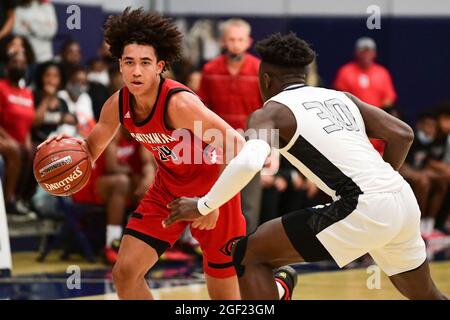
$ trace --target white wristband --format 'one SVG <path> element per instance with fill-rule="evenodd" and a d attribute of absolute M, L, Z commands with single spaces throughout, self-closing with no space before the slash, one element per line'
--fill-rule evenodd
<path fill-rule="evenodd" d="M 207 206 L 205 202 L 206 202 L 205 197 L 203 197 L 199 199 L 197 205 L 198 210 L 201 215 L 205 216 L 212 212 L 214 210 Z"/>

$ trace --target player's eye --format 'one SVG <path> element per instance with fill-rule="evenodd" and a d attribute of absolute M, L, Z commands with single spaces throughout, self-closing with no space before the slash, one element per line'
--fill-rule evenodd
<path fill-rule="evenodd" d="M 125 65 L 131 65 L 134 63 L 131 61 L 125 61 Z"/>

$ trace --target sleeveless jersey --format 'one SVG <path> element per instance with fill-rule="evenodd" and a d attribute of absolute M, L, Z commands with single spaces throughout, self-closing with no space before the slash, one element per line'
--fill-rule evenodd
<path fill-rule="evenodd" d="M 123 87 L 119 93 L 119 114 L 121 122 L 135 140 L 152 152 L 157 162 L 158 166 L 153 187 L 177 197 L 182 196 L 202 196 L 207 193 L 217 179 L 220 172 L 220 165 L 216 163 L 217 156 L 216 152 L 219 152 L 206 144 L 189 130 L 185 129 L 173 130 L 165 125 L 165 116 L 171 96 L 178 92 L 185 91 L 195 94 L 189 88 L 173 80 L 161 78 L 156 101 L 147 118 L 140 122 L 135 120 L 131 100 L 132 96 L 127 87 Z"/>
<path fill-rule="evenodd" d="M 346 204 L 350 206 L 356 205 L 359 194 L 366 193 L 395 192 L 400 190 L 404 184 L 404 180 L 380 155 L 372 146 L 366 134 L 364 121 L 357 105 L 342 92 L 328 89 L 305 86 L 300 84 L 290 86 L 269 100 L 278 102 L 288 107 L 295 116 L 297 126 L 295 134 L 286 146 L 280 149 L 280 153 L 285 157 L 309 179 L 315 183 L 322 190 L 334 199 L 353 199 Z"/>

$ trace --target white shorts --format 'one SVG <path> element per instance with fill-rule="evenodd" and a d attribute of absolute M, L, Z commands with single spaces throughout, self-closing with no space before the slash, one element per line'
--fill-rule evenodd
<path fill-rule="evenodd" d="M 389 276 L 412 270 L 420 266 L 426 260 L 426 253 L 425 244 L 420 233 L 420 210 L 411 187 L 406 182 L 401 190 L 393 193 L 384 193 L 364 194 L 360 195 L 356 209 L 343 219 L 338 221 L 319 232 L 315 235 L 340 267 L 344 266 L 365 254 L 369 253 L 382 270 Z"/>

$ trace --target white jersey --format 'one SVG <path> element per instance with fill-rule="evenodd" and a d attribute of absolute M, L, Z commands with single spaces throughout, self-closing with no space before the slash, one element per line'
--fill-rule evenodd
<path fill-rule="evenodd" d="M 394 192 L 401 190 L 404 184 L 404 180 L 380 155 L 372 146 L 366 134 L 364 121 L 356 104 L 342 92 L 323 88 L 311 87 L 299 84 L 290 86 L 269 100 L 278 102 L 288 107 L 294 115 L 297 123 L 296 131 L 293 137 L 285 147 L 280 149 L 280 153 L 285 157 L 310 180 L 335 200 L 339 198 L 352 198 L 357 201 L 359 194 Z"/>

